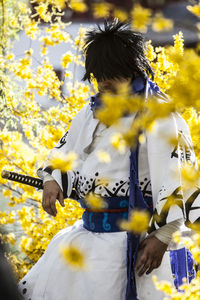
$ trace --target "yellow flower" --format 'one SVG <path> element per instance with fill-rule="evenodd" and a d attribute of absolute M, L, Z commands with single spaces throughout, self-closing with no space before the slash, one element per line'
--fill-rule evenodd
<path fill-rule="evenodd" d="M 198 17 L 200 18 L 200 3 L 197 4 L 193 6 L 187 6 L 187 8 L 190 12 L 194 14 Z"/>
<path fill-rule="evenodd" d="M 173 21 L 171 19 L 167 19 L 161 14 L 163 13 L 157 13 L 153 19 L 152 25 L 152 29 L 157 32 L 164 31 L 168 31 L 173 29 Z"/>
<path fill-rule="evenodd" d="M 100 162 L 107 163 L 109 163 L 111 161 L 111 157 L 110 157 L 109 153 L 105 152 L 107 151 L 99 150 L 96 154 Z"/>
<path fill-rule="evenodd" d="M 155 285 L 157 289 L 158 289 L 165 292 L 165 294 L 166 294 L 170 295 L 176 291 L 177 292 L 175 288 L 173 287 L 172 287 L 171 283 L 163 280 L 159 282 L 158 281 L 156 276 L 154 275 L 152 278 Z M 180 298 L 176 299 L 178 300 Z"/>
<path fill-rule="evenodd" d="M 72 53 L 68 51 L 68 52 L 63 55 L 61 60 L 62 60 L 61 64 L 63 67 L 64 68 L 68 68 L 66 67 L 70 64 L 68 63 L 71 63 L 73 58 Z"/>
<path fill-rule="evenodd" d="M 41 52 L 40 52 L 42 56 L 44 56 L 48 54 L 48 48 L 43 46 L 41 46 Z"/>
<path fill-rule="evenodd" d="M 109 16 L 110 12 L 110 11 L 113 7 L 113 5 L 109 3 L 103 2 L 99 2 L 101 3 L 97 3 L 93 4 L 92 9 L 93 7 L 93 14 L 95 18 L 107 18 Z"/>
<path fill-rule="evenodd" d="M 60 247 L 60 252 L 64 261 L 68 264 L 68 266 L 75 270 L 85 270 L 86 268 L 86 258 L 84 253 L 80 251 L 78 246 L 71 245 L 67 246 L 64 245 Z"/>
<path fill-rule="evenodd" d="M 16 28 L 19 26 L 18 20 L 14 17 L 13 17 L 10 19 L 10 23 L 11 27 Z"/>
<path fill-rule="evenodd" d="M 154 61 L 156 58 L 156 54 L 154 50 L 154 48 L 151 43 L 153 42 L 150 40 L 146 43 L 146 45 L 145 54 L 148 60 L 150 61 Z"/>
<path fill-rule="evenodd" d="M 181 173 L 183 182 L 183 188 L 186 189 L 191 188 L 195 186 L 198 186 L 200 182 L 200 175 L 199 171 L 192 166 L 187 164 L 184 164 L 181 169 Z"/>
<path fill-rule="evenodd" d="M 42 37 L 41 39 L 42 43 L 43 41 L 44 47 L 47 46 L 53 46 L 54 44 L 53 40 L 49 37 L 45 36 L 47 37 Z"/>
<path fill-rule="evenodd" d="M 55 154 L 51 157 L 50 162 L 51 166 L 55 169 L 58 169 L 62 171 L 62 172 L 66 172 L 75 168 L 77 163 L 77 158 L 78 158 L 77 154 L 72 151 L 71 151 L 66 154 L 59 153 L 59 152 Z"/>
<path fill-rule="evenodd" d="M 114 148 L 118 150 L 121 154 L 125 153 L 126 145 L 126 143 L 121 133 L 115 133 L 117 134 L 113 134 L 111 138 L 111 143 Z"/>
<path fill-rule="evenodd" d="M 32 20 L 27 17 L 24 20 L 24 28 L 26 35 L 30 37 L 32 39 L 36 39 L 37 36 L 39 32 L 38 23 L 34 20 Z"/>
<path fill-rule="evenodd" d="M 70 6 L 72 10 L 83 13 L 87 11 L 88 9 L 87 5 L 85 4 L 83 0 L 71 0 L 70 2 Z"/>
<path fill-rule="evenodd" d="M 139 142 L 142 144 L 146 142 L 146 136 L 144 134 L 140 134 L 138 138 Z"/>
<path fill-rule="evenodd" d="M 64 10 L 66 6 L 66 0 L 51 0 L 52 4 L 53 4 L 58 8 L 62 10 Z"/>
<path fill-rule="evenodd" d="M 10 197 L 11 195 L 11 191 L 8 189 L 4 189 L 3 192 L 4 197 Z"/>
<path fill-rule="evenodd" d="M 8 60 L 11 60 L 15 58 L 13 57 L 15 57 L 13 53 L 9 53 L 11 54 L 7 54 L 7 56 L 6 56 Z"/>
<path fill-rule="evenodd" d="M 146 232 L 149 224 L 150 216 L 149 218 L 149 213 L 145 211 L 133 210 L 129 218 L 129 220 L 122 220 L 120 223 L 120 227 L 122 230 L 131 231 L 135 233 L 139 233 Z"/>
<path fill-rule="evenodd" d="M 178 54 L 179 53 L 181 55 L 183 55 L 184 49 L 184 44 L 183 33 L 180 31 L 178 34 L 174 35 L 173 36 L 174 40 L 175 38 L 174 44 L 174 48 Z"/>
<path fill-rule="evenodd" d="M 21 2 L 18 2 L 18 6 L 22 14 L 26 14 L 28 11 L 28 9 L 25 3 Z"/>
<path fill-rule="evenodd" d="M 152 12 L 151 10 L 143 7 L 139 4 L 135 4 L 131 12 L 132 20 L 132 27 L 133 29 L 137 29 L 143 32 L 146 32 L 148 24 L 149 24 L 151 19 L 150 19 Z"/>
<path fill-rule="evenodd" d="M 124 10 L 116 8 L 113 13 L 114 17 L 118 19 L 123 22 L 127 20 L 128 18 L 128 13 Z"/>
<path fill-rule="evenodd" d="M 98 195 L 96 195 L 91 193 L 86 196 L 86 201 L 90 208 L 91 207 L 93 209 L 102 209 L 107 207 L 107 203 Z"/>
<path fill-rule="evenodd" d="M 10 233 L 6 235 L 6 242 L 11 243 L 9 244 L 14 245 L 16 242 L 14 233 Z"/>
<path fill-rule="evenodd" d="M 173 239 L 176 244 L 179 244 L 181 241 L 181 233 L 178 231 L 177 231 L 173 233 Z"/>

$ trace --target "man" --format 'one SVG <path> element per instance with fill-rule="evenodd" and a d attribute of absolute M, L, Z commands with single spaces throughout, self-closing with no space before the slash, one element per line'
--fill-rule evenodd
<path fill-rule="evenodd" d="M 153 133 L 146 133 L 147 141 L 136 150 L 126 149 L 122 155 L 111 146 L 109 138 L 119 130 L 114 125 L 106 126 L 96 118 L 96 111 L 101 104 L 101 93 L 108 92 L 116 93 L 119 81 L 130 84 L 133 93 L 144 95 L 155 94 L 163 102 L 163 95 L 157 86 L 147 79 L 147 75 L 153 77 L 153 72 L 144 53 L 144 42 L 141 35 L 130 30 L 128 26 L 116 21 L 110 22 L 105 22 L 104 29 L 99 28 L 88 32 L 86 36 L 85 47 L 85 67 L 86 71 L 83 80 L 91 80 L 91 73 L 97 80 L 100 93 L 91 99 L 90 104 L 85 106 L 73 120 L 69 131 L 54 148 L 50 156 L 54 153 L 74 151 L 78 156 L 78 164 L 75 169 L 64 174 L 60 170 L 52 168 L 48 160 L 38 174 L 44 181 L 44 188 L 42 204 L 45 211 L 54 217 L 57 213 L 55 205 L 56 199 L 64 206 L 64 197 L 78 199 L 86 209 L 83 215 L 83 221 L 79 221 L 72 227 L 62 230 L 52 240 L 43 256 L 21 282 L 20 287 L 25 281 L 27 299 L 38 300 L 42 299 L 71 300 L 96 300 L 103 299 L 107 300 L 150 299 L 154 297 L 156 300 L 163 299 L 163 294 L 154 289 L 150 274 L 158 275 L 159 279 L 172 280 L 169 255 L 166 251 L 174 231 L 178 230 L 184 219 L 184 198 L 181 193 L 179 179 L 172 178 L 172 169 L 179 168 L 180 158 L 171 145 L 160 137 L 163 133 L 171 135 L 177 134 L 177 127 L 190 138 L 188 129 L 182 118 L 176 115 L 171 116 L 167 119 L 159 120 L 158 127 Z M 154 213 L 150 225 L 149 235 L 141 237 L 139 246 L 139 237 L 128 234 L 120 230 L 117 224 L 120 219 L 128 219 L 127 211 L 143 207 Z M 88 263 L 91 268 L 86 272 L 72 272 L 61 260 L 58 248 L 62 244 L 79 244 L 87 255 Z M 99 195 L 105 199 L 107 207 L 100 212 L 90 209 L 85 200 L 89 194 Z M 97 160 L 97 153 L 101 149 L 109 153 L 112 159 L 110 164 L 106 164 Z M 136 114 L 123 116 L 120 121 L 123 130 L 128 130 Z M 163 210 L 169 196 L 177 194 L 177 200 L 165 214 Z M 195 164 L 195 157 L 190 155 L 191 163 Z M 109 179 L 105 184 L 104 177 Z M 188 150 L 193 153 L 192 146 Z"/>

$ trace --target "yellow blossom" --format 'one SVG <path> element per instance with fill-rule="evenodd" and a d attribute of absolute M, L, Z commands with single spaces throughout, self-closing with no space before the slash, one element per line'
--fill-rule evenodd
<path fill-rule="evenodd" d="M 181 240 L 181 233 L 178 231 L 177 231 L 173 233 L 173 239 L 176 244 L 179 244 Z"/>
<path fill-rule="evenodd" d="M 113 12 L 114 17 L 118 19 L 122 22 L 125 22 L 128 18 L 128 13 L 126 11 L 121 9 L 115 8 Z"/>
<path fill-rule="evenodd" d="M 24 28 L 26 35 L 30 37 L 32 39 L 36 39 L 39 30 L 38 29 L 38 23 L 34 20 L 28 19 L 30 18 L 25 18 L 24 21 Z"/>
<path fill-rule="evenodd" d="M 110 154 L 107 152 L 102 150 L 98 150 L 96 154 L 100 162 L 107 163 L 109 163 L 111 160 Z"/>
<path fill-rule="evenodd" d="M 135 4 L 131 12 L 132 20 L 132 25 L 133 29 L 135 29 L 139 30 L 146 33 L 147 27 L 149 24 L 151 19 L 150 18 L 152 14 L 152 11 L 149 9 L 143 7 L 139 4 Z"/>
<path fill-rule="evenodd" d="M 181 169 L 181 173 L 183 182 L 183 188 L 187 190 L 189 188 L 191 188 L 195 186 L 198 186 L 200 182 L 200 175 L 199 170 L 198 170 L 192 166 L 188 164 L 184 164 Z"/>
<path fill-rule="evenodd" d="M 107 203 L 105 202 L 103 198 L 98 195 L 92 194 L 94 193 L 89 193 L 86 197 L 86 202 L 89 206 L 90 208 L 95 209 L 102 209 L 107 207 Z"/>
<path fill-rule="evenodd" d="M 49 54 L 48 53 L 48 48 L 43 46 L 41 46 L 41 52 L 40 52 L 42 56 Z"/>
<path fill-rule="evenodd" d="M 67 246 L 63 245 L 60 248 L 60 252 L 65 263 L 67 263 L 68 266 L 75 270 L 85 270 L 87 265 L 86 264 L 86 258 L 84 253 L 80 251 L 78 246 L 71 245 Z"/>
<path fill-rule="evenodd" d="M 71 151 L 66 154 L 61 154 L 63 153 L 59 152 L 53 155 L 50 160 L 50 165 L 51 163 L 52 168 L 61 170 L 62 172 L 66 172 L 75 168 L 77 163 L 77 158 L 78 158 L 77 154 L 72 151 Z"/>
<path fill-rule="evenodd" d="M 120 222 L 120 227 L 122 230 L 131 231 L 135 233 L 139 233 L 146 232 L 146 231 L 148 227 L 150 218 L 148 212 L 144 211 L 134 210 L 131 214 L 128 221 L 124 220 Z"/>
<path fill-rule="evenodd" d="M 10 60 L 14 59 L 15 55 L 12 53 L 11 53 L 7 55 L 7 59 Z"/>
<path fill-rule="evenodd" d="M 11 191 L 8 189 L 4 189 L 3 192 L 4 197 L 10 197 L 11 195 Z"/>
<path fill-rule="evenodd" d="M 113 134 L 111 138 L 111 142 L 112 146 L 116 149 L 122 154 L 125 152 L 126 147 L 126 143 L 121 133 L 115 133 L 117 134 Z"/>
<path fill-rule="evenodd" d="M 110 11 L 113 7 L 113 5 L 109 3 L 105 2 L 101 2 L 93 4 L 93 14 L 95 18 L 107 18 L 109 16 L 110 12 Z"/>
<path fill-rule="evenodd" d="M 190 6 L 187 6 L 187 8 L 190 12 L 194 14 L 198 17 L 200 18 L 200 3 L 197 4 L 192 6 L 188 5 Z"/>
<path fill-rule="evenodd" d="M 18 2 L 18 6 L 22 14 L 26 14 L 28 11 L 27 5 L 26 4 L 22 2 Z"/>
<path fill-rule="evenodd" d="M 175 40 L 174 44 L 174 48 L 179 54 L 183 55 L 184 47 L 183 33 L 180 31 L 179 33 L 173 36 Z"/>
<path fill-rule="evenodd" d="M 46 22 L 52 21 L 51 20 L 51 15 L 49 11 L 48 13 L 48 2 L 44 3 L 40 3 L 39 5 L 35 6 L 35 10 L 37 11 L 37 15 L 36 13 L 35 16 L 38 15 L 39 15 L 40 18 Z"/>
<path fill-rule="evenodd" d="M 66 0 L 51 0 L 51 3 L 57 7 L 59 9 L 64 10 L 66 6 Z"/>
<path fill-rule="evenodd" d="M 73 57 L 72 58 L 72 53 L 68 51 L 68 52 L 63 55 L 61 61 L 62 59 L 61 65 L 64 67 L 62 68 L 67 68 L 70 62 L 71 64 Z"/>
<path fill-rule="evenodd" d="M 152 23 L 152 29 L 157 32 L 164 31 L 169 31 L 173 29 L 173 21 L 171 19 L 163 18 L 165 17 L 161 14 L 163 13 L 157 13 L 154 17 Z"/>
<path fill-rule="evenodd" d="M 83 13 L 87 11 L 88 9 L 87 5 L 85 4 L 83 0 L 71 0 L 70 2 L 70 6 L 72 10 Z"/>

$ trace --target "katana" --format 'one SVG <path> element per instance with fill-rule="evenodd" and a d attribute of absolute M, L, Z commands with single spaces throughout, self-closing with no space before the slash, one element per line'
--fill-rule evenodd
<path fill-rule="evenodd" d="M 43 189 L 43 180 L 39 178 L 29 176 L 20 174 L 15 172 L 4 170 L 3 170 L 1 175 L 2 177 L 2 178 L 17 182 L 34 187 L 39 189 Z"/>

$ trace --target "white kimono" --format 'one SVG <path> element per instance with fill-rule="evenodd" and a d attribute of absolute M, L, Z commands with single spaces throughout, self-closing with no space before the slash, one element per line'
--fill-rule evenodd
<path fill-rule="evenodd" d="M 127 236 L 125 231 L 110 233 L 97 233 L 88 231 L 84 228 L 81 219 L 71 227 L 61 230 L 51 241 L 45 253 L 21 281 L 19 286 L 26 299 L 39 300 L 125 300 L 126 284 L 127 279 L 126 268 L 126 258 Z M 157 125 L 153 132 L 146 133 L 146 142 L 140 145 L 139 152 L 139 184 L 144 196 L 152 196 L 155 215 L 163 217 L 160 223 L 156 217 L 151 218 L 151 232 L 173 221 L 187 218 L 187 222 L 193 222 L 198 218 L 200 211 L 200 199 L 198 189 L 194 191 L 188 191 L 187 195 L 183 195 L 182 190 L 177 189 L 181 184 L 181 178 L 173 175 L 175 171 L 180 170 L 181 163 L 185 161 L 192 165 L 196 165 L 195 157 L 188 128 L 184 120 L 177 114 L 172 114 L 169 118 L 158 120 Z M 129 196 L 129 181 L 130 149 L 126 149 L 125 153 L 121 154 L 110 143 L 111 136 L 120 130 L 114 126 L 107 127 L 94 118 L 90 105 L 87 104 L 76 116 L 72 122 L 69 132 L 61 139 L 52 152 L 59 151 L 66 153 L 72 150 L 79 155 L 78 164 L 73 171 L 69 171 L 65 174 L 61 174 L 60 170 L 50 170 L 48 160 L 38 175 L 42 178 L 49 173 L 58 183 L 63 191 L 64 195 L 69 197 L 73 195 L 72 191 L 75 189 L 79 196 L 83 197 L 92 191 L 102 196 Z M 151 279 L 153 275 L 157 275 L 160 280 L 166 280 L 173 282 L 170 266 L 169 251 L 165 252 L 161 266 L 149 275 L 144 274 L 140 279 L 136 273 L 136 281 L 139 300 L 155 299 L 160 300 L 164 298 L 164 294 L 156 290 Z M 58 249 L 61 244 L 67 245 L 72 244 L 78 245 L 86 255 L 89 269 L 85 271 L 72 271 L 63 261 Z M 109 164 L 99 161 L 97 154 L 98 149 L 108 152 L 112 160 Z M 178 201 L 167 211 L 163 211 L 168 196 L 176 193 Z M 126 116 L 121 119 L 122 130 L 127 130 L 135 116 Z M 174 135 L 179 136 L 180 145 L 173 147 L 165 140 Z M 187 209 L 196 206 L 195 210 L 186 211 L 184 204 L 193 193 L 193 200 L 186 205 Z M 100 179 L 110 179 L 106 183 Z M 161 138 L 164 134 L 165 139 Z"/>

